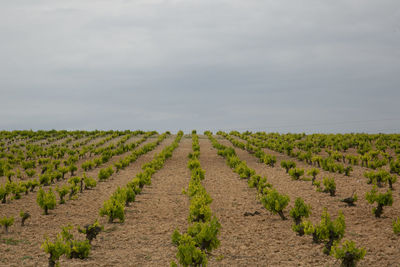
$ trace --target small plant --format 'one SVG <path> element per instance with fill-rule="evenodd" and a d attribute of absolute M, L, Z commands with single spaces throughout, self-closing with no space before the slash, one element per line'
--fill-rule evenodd
<path fill-rule="evenodd" d="M 100 181 L 103 181 L 109 178 L 114 172 L 113 168 L 111 167 L 113 166 L 109 166 L 109 167 L 101 169 L 99 172 L 98 177 Z"/>
<path fill-rule="evenodd" d="M 11 183 L 7 182 L 5 186 L 1 185 L 0 186 L 0 197 L 2 200 L 3 205 L 5 202 L 6 204 L 7 197 L 11 191 Z"/>
<path fill-rule="evenodd" d="M 390 173 L 384 170 L 379 170 L 375 172 L 374 171 L 366 172 L 365 171 L 364 176 L 368 179 L 367 183 L 370 184 L 374 184 L 378 186 L 378 187 L 382 187 L 384 183 L 385 185 L 391 177 Z"/>
<path fill-rule="evenodd" d="M 40 207 L 44 210 L 44 214 L 47 215 L 48 215 L 48 210 L 50 209 L 54 209 L 56 206 L 56 197 L 51 188 L 49 190 L 47 193 L 41 188 L 40 188 L 37 194 L 37 200 L 36 200 Z"/>
<path fill-rule="evenodd" d="M 397 180 L 397 176 L 395 175 L 392 175 L 388 176 L 389 189 L 390 188 L 392 190 L 394 190 L 393 185 Z"/>
<path fill-rule="evenodd" d="M 294 168 L 296 167 L 296 163 L 292 161 L 281 161 L 281 167 L 285 169 L 287 174 L 289 171 L 289 169 Z"/>
<path fill-rule="evenodd" d="M 90 252 L 91 246 L 88 240 L 81 241 L 79 240 L 72 240 L 67 243 L 66 251 L 65 253 L 66 257 L 70 259 L 75 258 L 84 259 L 88 257 Z"/>
<path fill-rule="evenodd" d="M 189 235 L 187 234 L 183 234 L 180 239 L 178 247 L 177 259 L 178 259 L 180 264 L 186 267 L 191 266 L 207 266 L 207 257 L 205 253 L 198 248 L 196 247 L 196 243 L 193 238 Z"/>
<path fill-rule="evenodd" d="M 325 243 L 324 253 L 328 255 L 331 251 L 331 249 L 335 241 L 339 241 L 344 236 L 345 226 L 345 221 L 343 213 L 339 210 L 339 216 L 332 222 L 329 214 L 325 208 L 324 212 L 323 212 L 321 217 L 321 221 L 319 225 L 314 226 L 309 222 L 307 221 L 303 223 L 305 234 L 312 234 L 314 242 L 321 242 L 321 241 Z"/>
<path fill-rule="evenodd" d="M 14 221 L 14 217 L 12 217 L 12 216 L 8 218 L 9 217 L 4 216 L 1 220 L 0 218 L 0 225 L 4 226 L 5 232 L 6 233 L 8 233 L 8 229 L 12 224 L 13 226 Z"/>
<path fill-rule="evenodd" d="M 68 168 L 64 166 L 63 167 L 59 167 L 58 170 L 62 175 L 62 179 L 66 178 L 65 177 L 65 175 L 68 171 Z"/>
<path fill-rule="evenodd" d="M 70 186 L 65 185 L 61 187 L 61 188 L 57 186 L 56 189 L 56 191 L 59 195 L 60 201 L 59 199 L 59 204 L 64 204 L 65 202 L 65 201 L 64 197 L 70 192 L 69 187 Z"/>
<path fill-rule="evenodd" d="M 193 237 L 193 238 L 196 243 L 196 247 L 199 247 L 203 251 L 209 252 L 214 249 L 218 248 L 220 242 L 217 237 L 221 226 L 216 217 L 213 217 L 212 219 L 206 222 L 197 222 L 191 225 L 188 229 L 188 234 Z"/>
<path fill-rule="evenodd" d="M 29 180 L 27 183 L 28 187 L 30 187 L 30 192 L 33 192 L 36 187 L 40 185 L 39 181 L 36 179 L 32 180 Z"/>
<path fill-rule="evenodd" d="M 398 217 L 397 219 L 393 221 L 393 230 L 395 234 L 400 235 L 400 218 Z"/>
<path fill-rule="evenodd" d="M 192 159 L 188 161 L 188 167 L 190 170 L 194 170 L 195 169 L 200 168 L 200 163 L 198 159 Z"/>
<path fill-rule="evenodd" d="M 325 185 L 324 192 L 329 192 L 330 194 L 330 196 L 335 196 L 336 190 L 336 184 L 334 178 L 324 178 L 323 181 L 324 187 Z"/>
<path fill-rule="evenodd" d="M 238 173 L 240 178 L 244 179 L 248 179 L 253 175 L 255 174 L 255 171 L 251 169 L 247 166 L 246 162 L 242 161 L 235 167 L 235 172 Z"/>
<path fill-rule="evenodd" d="M 43 173 L 45 174 L 41 174 L 39 177 L 39 181 L 40 185 L 42 185 L 47 186 L 51 184 L 51 177 L 49 173 Z"/>
<path fill-rule="evenodd" d="M 71 185 L 68 187 L 69 195 L 69 200 L 74 199 L 78 198 L 77 197 L 77 195 L 79 190 L 79 186 Z"/>
<path fill-rule="evenodd" d="M 19 214 L 21 218 L 21 226 L 24 226 L 25 222 L 29 217 L 30 219 L 30 214 L 28 212 L 20 211 L 20 214 Z"/>
<path fill-rule="evenodd" d="M 308 170 L 307 173 L 307 174 L 312 176 L 312 184 L 314 184 L 316 177 L 319 173 L 320 172 L 319 169 L 315 168 L 312 168 Z"/>
<path fill-rule="evenodd" d="M 303 169 L 293 168 L 289 170 L 289 174 L 292 178 L 294 180 L 299 180 L 302 175 L 304 175 L 304 171 Z"/>
<path fill-rule="evenodd" d="M 372 210 L 375 215 L 375 217 L 379 218 L 383 212 L 383 207 L 386 206 L 391 206 L 393 203 L 392 191 L 390 190 L 389 190 L 385 193 L 378 193 L 376 186 L 374 186 L 371 191 L 366 193 L 366 200 L 372 205 L 375 201 L 378 205 L 378 206 Z"/>
<path fill-rule="evenodd" d="M 26 175 L 30 178 L 33 177 L 36 173 L 37 172 L 33 169 L 28 169 L 25 171 Z"/>
<path fill-rule="evenodd" d="M 189 209 L 189 221 L 192 222 L 203 222 L 208 221 L 211 217 L 211 210 L 209 206 L 210 202 L 211 204 L 211 199 L 208 195 L 204 194 L 197 194 L 192 198 L 191 203 Z"/>
<path fill-rule="evenodd" d="M 294 208 L 290 211 L 290 215 L 293 219 L 294 220 L 294 224 L 291 228 L 301 236 L 304 235 L 304 227 L 301 223 L 302 218 L 308 218 L 311 213 L 311 206 L 305 204 L 303 199 L 299 197 L 299 198 L 296 199 Z"/>
<path fill-rule="evenodd" d="M 85 161 L 85 162 L 81 164 L 81 168 L 85 171 L 87 171 L 91 170 L 94 166 L 94 162 L 93 162 L 89 160 L 90 161 Z"/>
<path fill-rule="evenodd" d="M 50 239 L 46 238 L 45 242 L 41 245 L 41 248 L 47 253 L 49 253 L 48 266 L 51 267 L 55 267 L 58 262 L 59 258 L 64 254 L 65 254 L 67 247 L 60 233 L 57 237 L 56 241 L 54 243 L 48 240 Z"/>
<path fill-rule="evenodd" d="M 93 239 L 96 239 L 97 235 L 103 230 L 104 230 L 104 227 L 96 220 L 93 224 L 90 225 L 90 224 L 84 226 L 84 229 L 78 228 L 78 231 L 86 235 L 86 238 L 88 241 L 90 245 Z"/>
<path fill-rule="evenodd" d="M 348 166 L 344 168 L 345 176 L 349 176 L 351 171 L 353 171 L 353 168 L 350 166 Z"/>
<path fill-rule="evenodd" d="M 87 177 L 85 173 L 83 175 L 84 189 L 87 190 L 91 189 L 95 187 L 96 187 L 97 183 L 97 182 L 94 178 L 90 177 Z"/>
<path fill-rule="evenodd" d="M 117 218 L 121 221 L 119 222 L 124 222 L 125 217 L 124 214 L 125 205 L 114 198 L 112 198 L 107 201 L 104 202 L 103 206 L 100 210 L 100 216 L 108 216 L 109 218 L 109 223 L 111 223 Z"/>
<path fill-rule="evenodd" d="M 69 164 L 68 170 L 70 173 L 71 177 L 74 176 L 74 172 L 78 170 L 76 169 L 78 169 L 76 165 L 72 164 L 70 166 Z"/>
<path fill-rule="evenodd" d="M 278 213 L 282 220 L 286 220 L 286 218 L 283 213 L 283 211 L 289 203 L 290 199 L 287 195 L 280 194 L 274 189 L 269 189 L 271 190 L 267 190 L 267 194 L 263 196 L 262 195 L 261 201 L 265 208 L 271 212 L 275 214 Z"/>
<path fill-rule="evenodd" d="M 272 155 L 265 154 L 262 160 L 265 164 L 271 167 L 274 167 L 276 163 L 276 157 L 274 156 L 270 156 Z"/>
<path fill-rule="evenodd" d="M 365 248 L 356 248 L 355 243 L 356 242 L 352 241 L 345 240 L 342 244 L 341 248 L 337 243 L 332 249 L 331 254 L 332 255 L 337 259 L 341 260 L 341 266 L 346 267 L 355 267 L 358 261 L 359 261 L 364 258 L 366 252 Z"/>
<path fill-rule="evenodd" d="M 14 177 L 15 173 L 16 172 L 11 171 L 7 171 L 5 174 L 6 178 L 7 176 L 8 182 L 10 182 L 11 184 L 12 180 L 11 178 L 12 178 L 13 175 Z"/>

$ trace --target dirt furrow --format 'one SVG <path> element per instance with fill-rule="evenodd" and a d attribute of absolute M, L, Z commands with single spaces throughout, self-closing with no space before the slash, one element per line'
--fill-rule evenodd
<path fill-rule="evenodd" d="M 16 224 L 10 228 L 10 233 L 1 236 L 10 240 L 14 245 L 4 241 L 0 243 L 0 254 L 6 255 L 1 260 L 0 265 L 4 264 L 8 266 L 46 266 L 47 262 L 47 255 L 39 248 L 44 239 L 45 234 L 52 238 L 59 232 L 61 227 L 70 224 L 82 226 L 86 224 L 91 223 L 98 217 L 99 210 L 102 206 L 103 202 L 108 199 L 118 186 L 125 186 L 141 169 L 141 165 L 153 159 L 154 155 L 159 152 L 166 146 L 172 143 L 174 137 L 170 136 L 152 151 L 138 158 L 138 160 L 105 182 L 98 182 L 97 186 L 92 190 L 88 190 L 78 196 L 77 200 L 68 201 L 63 205 L 59 205 L 46 216 L 36 203 L 36 193 L 27 196 L 30 201 L 19 202 L 16 207 L 14 202 L 1 206 L 8 209 L 14 206 L 15 212 L 1 212 L 7 215 L 18 212 L 18 210 L 28 211 L 32 217 L 27 221 L 25 227 L 18 226 L 20 219 L 16 217 Z M 107 222 L 107 218 L 101 218 L 102 223 Z"/>
<path fill-rule="evenodd" d="M 187 188 L 190 177 L 190 172 L 187 166 L 187 158 L 188 154 L 191 150 L 191 139 L 186 138 L 182 138 L 179 146 L 173 153 L 172 157 L 166 161 L 164 167 L 152 176 L 152 186 L 145 186 L 141 194 L 136 197 L 136 201 L 132 203 L 130 207 L 126 209 L 126 219 L 124 223 L 120 224 L 106 224 L 109 233 L 103 233 L 96 243 L 93 251 L 89 259 L 84 261 L 73 261 L 78 266 L 169 266 L 170 261 L 175 259 L 175 255 L 177 251 L 176 247 L 171 243 L 171 235 L 176 227 L 181 230 L 187 228 L 187 218 L 189 206 L 189 202 L 187 196 L 181 193 L 183 188 Z"/>
<path fill-rule="evenodd" d="M 371 186 L 366 184 L 364 178 L 348 177 L 339 174 L 325 173 L 321 170 L 319 177 L 334 177 L 337 185 L 337 197 L 331 197 L 327 194 L 316 191 L 309 181 L 293 181 L 289 175 L 278 165 L 273 168 L 269 167 L 262 163 L 259 163 L 257 158 L 242 149 L 235 148 L 237 154 L 240 159 L 246 161 L 247 165 L 255 170 L 257 174 L 267 177 L 269 182 L 280 192 L 289 195 L 291 202 L 285 212 L 288 216 L 288 211 L 293 207 L 296 197 L 302 197 L 304 201 L 312 206 L 312 211 L 311 220 L 315 223 L 319 222 L 322 211 L 326 207 L 333 218 L 337 216 L 339 210 L 342 210 L 346 219 L 346 226 L 345 239 L 349 239 L 355 241 L 358 246 L 364 246 L 367 250 L 367 254 L 364 259 L 360 264 L 366 266 L 396 266 L 400 257 L 400 250 L 398 247 L 399 238 L 394 235 L 392 228 L 392 220 L 400 213 L 399 202 L 395 200 L 393 207 L 385 207 L 382 218 L 376 219 L 371 211 L 373 206 L 367 203 L 365 199 L 365 193 L 371 189 Z M 339 200 L 351 195 L 355 189 L 359 199 L 356 203 L 357 207 L 348 207 Z M 329 264 L 336 264 L 334 258 L 323 255 L 319 245 L 312 245 L 318 248 L 320 256 L 326 259 Z M 229 141 L 225 140 L 218 140 L 224 145 L 233 147 Z M 303 163 L 296 161 L 301 168 L 308 167 Z M 289 157 L 283 156 L 278 160 L 289 160 Z M 308 242 L 311 243 L 311 238 L 308 236 Z"/>
<path fill-rule="evenodd" d="M 302 265 L 307 266 L 322 266 L 329 262 L 322 254 L 321 249 L 313 245 L 307 237 L 299 238 L 291 229 L 291 220 L 282 221 L 279 216 L 270 214 L 260 203 L 256 198 L 256 190 L 248 188 L 246 180 L 241 180 L 226 164 L 224 159 L 218 155 L 207 139 L 200 139 L 201 152 L 200 157 L 201 164 L 206 173 L 203 183 L 207 191 L 213 199 L 211 207 L 222 225 L 220 236 L 221 244 L 220 248 L 214 251 L 210 261 L 210 266 L 297 266 Z M 253 213 L 257 211 L 261 214 L 252 216 L 245 216 L 246 212 Z"/>

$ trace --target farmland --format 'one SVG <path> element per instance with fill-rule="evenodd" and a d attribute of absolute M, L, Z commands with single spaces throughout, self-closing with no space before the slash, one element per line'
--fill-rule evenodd
<path fill-rule="evenodd" d="M 62 266 L 167 266 L 171 265 L 250 266 L 340 266 L 345 255 L 352 255 L 359 266 L 398 266 L 400 257 L 400 188 L 398 178 L 400 174 L 400 134 L 291 134 L 239 132 L 171 133 L 158 133 L 154 131 L 2 131 L 0 136 L 0 218 L 3 226 L 0 232 L 0 266 L 52 266 L 58 263 Z"/>

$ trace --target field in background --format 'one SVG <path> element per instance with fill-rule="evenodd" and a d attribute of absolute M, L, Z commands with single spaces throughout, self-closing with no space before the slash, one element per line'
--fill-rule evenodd
<path fill-rule="evenodd" d="M 334 257 L 334 252 L 346 240 L 354 242 L 357 248 L 364 248 L 365 254 L 359 266 L 398 266 L 400 257 L 399 236 L 394 226 L 400 215 L 399 189 L 400 161 L 400 134 L 291 134 L 239 132 L 197 133 L 176 134 L 138 131 L 1 131 L 0 137 L 0 222 L 10 227 L 3 227 L 0 232 L 0 266 L 47 266 L 52 264 L 44 245 L 47 237 L 48 247 L 62 236 L 62 227 L 66 227 L 61 243 L 67 246 L 77 242 L 75 254 L 67 247 L 59 258 L 61 266 L 169 266 L 171 261 L 180 262 L 179 252 L 184 245 L 183 237 L 190 227 L 199 223 L 213 225 L 207 237 L 215 243 L 195 243 L 199 233 L 192 234 L 194 247 L 185 247 L 213 266 L 340 266 L 341 261 Z M 102 228 L 89 246 L 85 239 L 85 225 L 93 225 L 96 221 Z M 310 213 L 294 221 L 293 212 L 300 197 L 309 208 Z M 330 215 L 331 226 L 321 223 L 321 217 Z M 196 208 L 195 199 L 206 198 Z M 174 245 L 172 236 L 177 233 L 179 237 Z M 74 237 L 65 238 L 66 231 Z M 331 256 L 325 251 L 332 248 Z"/>

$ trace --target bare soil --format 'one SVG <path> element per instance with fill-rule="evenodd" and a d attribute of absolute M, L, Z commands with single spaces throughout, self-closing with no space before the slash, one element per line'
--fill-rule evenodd
<path fill-rule="evenodd" d="M 248 187 L 247 180 L 239 178 L 226 164 L 224 159 L 218 155 L 207 138 L 201 135 L 199 141 L 201 146 L 200 163 L 206 174 L 203 184 L 213 199 L 211 206 L 213 213 L 219 220 L 222 226 L 220 237 L 221 245 L 209 255 L 209 266 L 340 266 L 339 262 L 332 257 L 323 254 L 321 244 L 313 244 L 310 236 L 299 237 L 291 230 L 292 222 L 289 217 L 289 210 L 293 207 L 296 197 L 301 197 L 312 206 L 311 222 L 319 222 L 322 211 L 326 207 L 334 219 L 341 209 L 346 217 L 346 230 L 345 239 L 350 239 L 367 249 L 367 254 L 358 266 L 400 266 L 400 238 L 392 233 L 392 220 L 400 215 L 399 185 L 395 184 L 393 207 L 385 207 L 383 217 L 377 220 L 371 213 L 372 206 L 365 201 L 365 193 L 371 189 L 363 177 L 364 168 L 355 167 L 351 177 L 319 171 L 318 180 L 325 176 L 334 177 L 337 185 L 337 196 L 331 198 L 328 194 L 316 192 L 310 181 L 294 181 L 279 165 L 281 160 L 293 160 L 285 155 L 267 150 L 265 151 L 276 156 L 278 161 L 274 169 L 258 162 L 257 158 L 243 150 L 235 149 L 239 157 L 259 174 L 267 177 L 269 182 L 280 192 L 289 195 L 291 201 L 285 213 L 289 220 L 281 220 L 279 216 L 269 213 L 257 199 L 256 190 Z M 136 201 L 126 208 L 126 219 L 124 223 L 108 223 L 106 218 L 100 218 L 100 222 L 105 225 L 105 229 L 93 243 L 92 252 L 87 260 L 68 260 L 62 257 L 61 266 L 169 266 L 170 260 L 175 260 L 177 249 L 171 242 L 171 236 L 176 227 L 182 232 L 188 227 L 189 201 L 187 196 L 181 193 L 183 188 L 187 188 L 190 178 L 190 173 L 187 167 L 188 153 L 192 151 L 191 138 L 182 138 L 180 145 L 166 162 L 163 168 L 153 175 L 152 185 L 145 187 L 142 193 L 136 197 Z M 46 234 L 53 240 L 62 226 L 69 224 L 82 226 L 92 222 L 99 217 L 98 213 L 104 201 L 108 199 L 118 186 L 124 186 L 140 171 L 142 164 L 148 162 L 167 145 L 173 141 L 174 136 L 170 136 L 154 150 L 142 156 L 133 164 L 116 174 L 108 181 L 99 183 L 95 189 L 86 191 L 75 200 L 68 201 L 45 216 L 36 203 L 36 193 L 7 204 L 0 204 L 0 217 L 12 215 L 17 216 L 7 235 L 0 231 L 0 266 L 47 266 L 47 256 L 40 248 Z M 355 189 L 359 199 L 354 207 L 347 207 L 340 199 L 350 196 Z M 21 227 L 18 213 L 20 209 L 29 211 L 32 216 L 26 223 L 26 227 Z M 296 160 L 298 167 L 308 169 L 309 165 Z M 222 144 L 231 146 L 229 141 L 218 139 Z M 97 177 L 98 170 L 91 172 L 91 177 Z M 244 214 L 256 212 L 260 213 L 251 217 Z"/>

